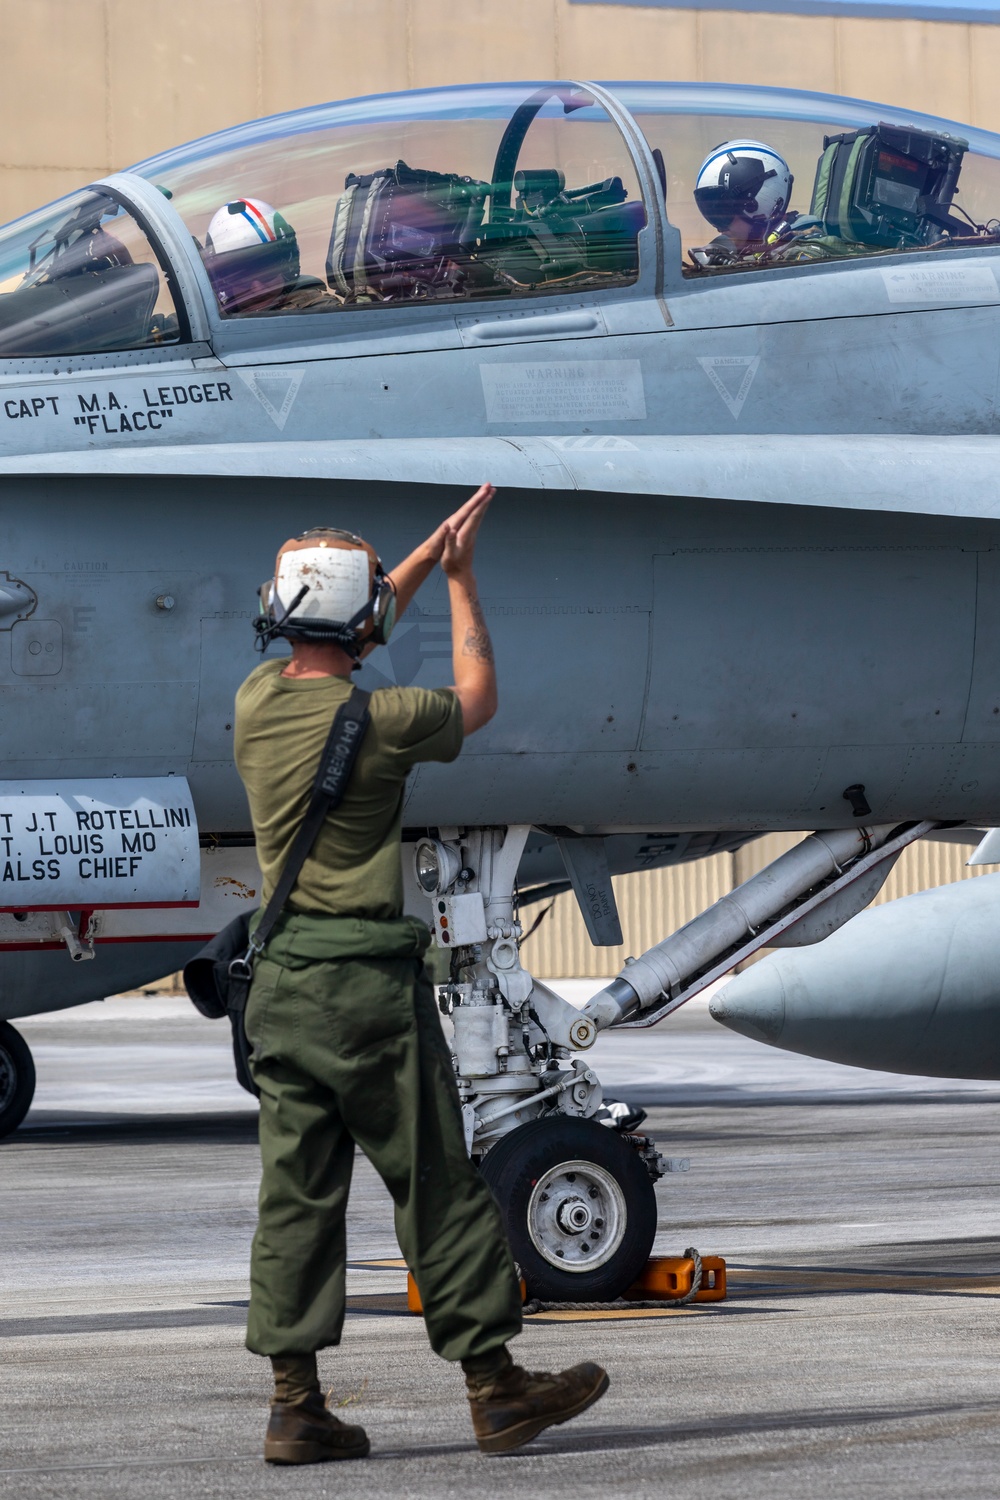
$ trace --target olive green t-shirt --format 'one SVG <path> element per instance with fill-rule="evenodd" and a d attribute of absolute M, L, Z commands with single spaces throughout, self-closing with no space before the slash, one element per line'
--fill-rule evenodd
<path fill-rule="evenodd" d="M 397 918 L 402 914 L 401 821 L 405 777 L 418 761 L 453 761 L 462 746 L 463 730 L 460 702 L 452 689 L 392 688 L 375 691 L 370 702 L 371 721 L 341 804 L 328 815 L 287 904 L 295 909 L 380 920 Z M 306 810 L 318 766 L 335 713 L 350 695 L 353 683 L 342 677 L 295 679 L 282 676 L 282 659 L 261 664 L 240 687 L 236 697 L 235 761 L 247 793 L 263 879 L 262 903 L 269 899 Z"/>

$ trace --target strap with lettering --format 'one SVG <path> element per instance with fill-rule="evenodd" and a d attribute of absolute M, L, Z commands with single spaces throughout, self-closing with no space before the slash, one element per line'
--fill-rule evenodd
<path fill-rule="evenodd" d="M 369 693 L 354 686 L 349 698 L 336 714 L 320 761 L 309 804 L 276 887 L 251 939 L 246 954 L 234 960 L 229 969 L 231 978 L 249 980 L 254 959 L 262 952 L 287 900 L 290 895 L 327 815 L 339 805 L 345 793 L 356 759 L 370 722 Z"/>

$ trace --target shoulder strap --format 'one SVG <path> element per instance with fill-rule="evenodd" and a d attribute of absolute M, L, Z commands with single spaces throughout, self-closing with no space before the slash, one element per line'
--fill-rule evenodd
<path fill-rule="evenodd" d="M 258 954 L 262 951 L 279 916 L 293 889 L 327 814 L 338 806 L 344 796 L 356 759 L 370 722 L 369 693 L 354 686 L 349 698 L 336 714 L 319 764 L 308 807 L 272 896 L 251 939 L 251 953 Z"/>

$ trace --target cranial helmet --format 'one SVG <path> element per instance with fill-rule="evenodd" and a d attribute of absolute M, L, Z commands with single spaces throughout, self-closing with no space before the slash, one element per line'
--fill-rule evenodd
<path fill-rule="evenodd" d="M 769 229 L 788 211 L 794 179 L 788 165 L 778 153 L 764 143 L 751 140 L 731 140 L 713 149 L 703 163 L 697 177 L 694 193 L 696 204 L 706 219 L 718 230 L 728 230 L 734 218 L 741 217 L 750 227 L 752 239 L 763 239 Z"/>
<path fill-rule="evenodd" d="M 356 535 L 339 529 L 315 528 L 286 542 L 278 553 L 275 576 L 260 588 L 261 616 L 254 622 L 263 650 L 277 634 L 293 640 L 336 643 L 355 657 L 367 643 L 385 644 L 395 621 L 395 590 L 372 546 Z"/>
<path fill-rule="evenodd" d="M 299 275 L 299 251 L 294 231 L 283 215 L 261 199 L 241 198 L 224 205 L 213 216 L 208 227 L 203 258 L 219 302 L 225 311 L 232 312 L 251 304 L 262 294 L 253 283 L 292 284 Z"/>

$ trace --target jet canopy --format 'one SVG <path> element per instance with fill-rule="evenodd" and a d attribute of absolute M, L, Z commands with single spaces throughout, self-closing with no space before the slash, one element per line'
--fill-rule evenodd
<path fill-rule="evenodd" d="M 801 275 L 803 260 L 958 251 L 964 246 L 1000 243 L 1000 137 L 919 115 L 837 97 L 771 89 L 658 83 L 588 84 L 550 82 L 462 87 L 366 98 L 310 108 L 242 125 L 166 153 L 0 229 L 0 357 L 57 356 L 149 350 L 187 341 L 193 321 L 220 337 L 233 320 L 363 313 L 389 307 L 477 303 L 503 304 L 552 296 L 631 297 L 717 273 L 780 268 L 787 275 Z M 712 231 L 695 204 L 698 167 L 718 144 L 735 138 L 762 142 L 786 160 L 795 178 L 791 219 L 814 220 L 807 255 L 777 256 L 768 248 L 698 258 Z"/>
<path fill-rule="evenodd" d="M 800 257 L 750 253 L 713 268 L 723 271 L 792 267 L 811 260 L 897 254 L 1000 242 L 1000 136 L 908 110 L 834 96 L 780 89 L 694 84 L 623 83 L 612 86 L 661 165 L 668 219 L 680 233 L 685 275 L 699 277 L 704 269 L 691 254 L 715 232 L 696 204 L 695 187 L 702 163 L 725 142 L 761 141 L 788 164 L 794 180 L 789 226 L 810 249 Z"/>
<path fill-rule="evenodd" d="M 415 301 L 501 300 L 554 292 L 590 291 L 631 284 L 638 272 L 638 237 L 647 220 L 636 167 L 623 133 L 598 95 L 582 86 L 555 83 L 444 90 L 354 101 L 256 122 L 156 159 L 136 169 L 165 192 L 199 246 L 223 315 L 323 312 Z M 227 205 L 239 222 L 248 199 L 278 212 L 294 232 L 298 251 L 294 273 L 258 269 L 266 244 L 247 244 L 244 285 L 237 287 L 240 254 L 234 250 L 223 268 L 210 242 L 209 226 Z"/>
<path fill-rule="evenodd" d="M 180 336 L 178 310 L 163 260 L 135 216 L 109 192 L 96 188 L 79 191 L 0 230 L 0 356 L 57 355 L 139 349 L 177 342 Z"/>

